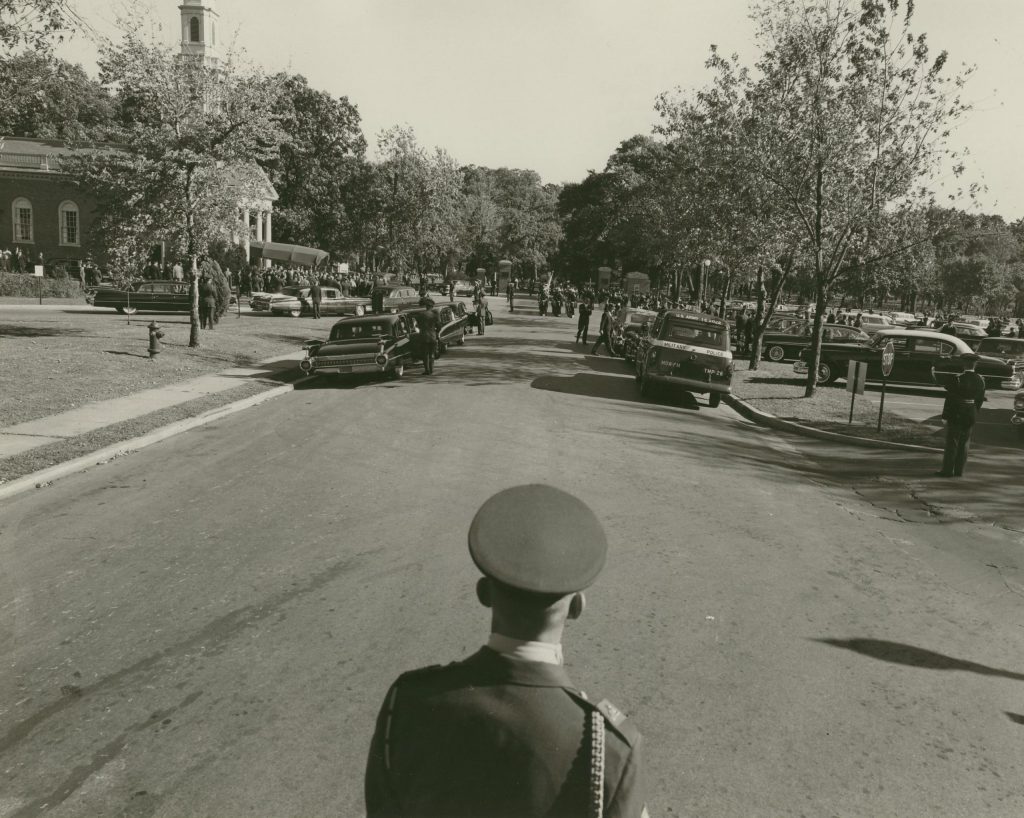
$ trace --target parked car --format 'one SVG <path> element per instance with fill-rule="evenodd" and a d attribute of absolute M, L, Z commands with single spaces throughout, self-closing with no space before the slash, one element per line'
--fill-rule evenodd
<path fill-rule="evenodd" d="M 461 346 L 465 344 L 465 338 L 468 332 L 469 316 L 462 301 L 453 303 L 437 303 L 434 308 L 438 315 L 438 342 L 437 355 L 443 354 L 451 344 Z M 406 311 L 405 314 L 415 319 L 418 313 L 425 311 L 425 307 L 420 307 L 415 310 Z"/>
<path fill-rule="evenodd" d="M 888 329 L 877 332 L 870 346 L 846 344 L 822 344 L 818 375 L 818 383 L 827 384 L 846 378 L 849 361 L 863 361 L 868 364 L 867 381 L 878 382 L 882 381 L 881 358 L 886 344 L 892 341 L 895 353 L 895 359 L 889 382 L 929 386 L 940 386 L 951 376 L 964 371 L 960 356 L 974 352 L 963 339 L 930 330 Z M 987 388 L 1018 389 L 1022 385 L 1021 373 L 1004 361 L 994 357 L 982 356 L 975 369 L 985 380 Z M 794 373 L 806 374 L 809 349 L 805 349 L 794 364 Z"/>
<path fill-rule="evenodd" d="M 122 314 L 133 314 L 139 311 L 181 312 L 186 313 L 191 311 L 191 301 L 188 284 L 174 281 L 144 281 L 130 285 L 127 289 L 119 287 L 103 287 L 86 291 L 86 301 L 96 307 L 111 308 Z"/>
<path fill-rule="evenodd" d="M 1024 368 L 1024 338 L 992 337 L 987 337 L 980 340 L 975 351 L 979 354 L 1001 359 L 1018 368 Z"/>
<path fill-rule="evenodd" d="M 908 327 L 915 327 L 919 325 L 920 319 L 914 314 L 904 312 L 894 311 L 887 314 L 895 326 Z"/>
<path fill-rule="evenodd" d="M 976 350 L 982 339 L 989 337 L 986 331 L 974 324 L 959 322 L 952 322 L 952 326 L 956 336 L 964 341 L 974 349 Z"/>
<path fill-rule="evenodd" d="M 472 281 L 463 279 L 455 281 L 455 295 L 458 296 L 472 297 L 475 293 L 476 289 L 476 284 Z"/>
<path fill-rule="evenodd" d="M 636 378 L 643 395 L 648 396 L 655 384 L 673 386 L 692 393 L 707 394 L 710 407 L 717 407 L 723 394 L 730 394 L 733 369 L 728 326 L 724 320 L 697 312 L 671 310 L 659 315 L 648 334 L 640 335 L 636 355 Z"/>
<path fill-rule="evenodd" d="M 310 287 L 302 286 L 290 286 L 284 288 L 280 294 L 271 295 L 267 301 L 267 307 L 273 315 L 289 315 L 293 317 L 312 314 L 312 303 L 310 299 Z M 321 286 L 322 297 L 320 311 L 322 315 L 352 315 L 361 316 L 370 310 L 370 299 L 366 298 L 344 296 L 339 288 L 327 286 Z"/>
<path fill-rule="evenodd" d="M 770 361 L 778 362 L 796 359 L 802 350 L 810 346 L 813 324 L 807 321 L 791 325 L 781 331 L 769 330 L 764 333 L 762 346 L 765 355 Z M 867 345 L 871 342 L 870 336 L 862 330 L 847 325 L 835 324 L 825 324 L 823 328 L 822 343 L 847 343 Z"/>
<path fill-rule="evenodd" d="M 413 360 L 412 339 L 415 333 L 415 324 L 411 317 L 404 314 L 385 313 L 344 318 L 334 324 L 326 340 L 309 340 L 302 344 L 307 356 L 300 362 L 300 368 L 309 375 L 325 375 L 382 374 L 394 378 L 402 378 L 406 365 Z"/>
<path fill-rule="evenodd" d="M 1016 394 L 1014 402 L 1014 412 L 1010 421 L 1015 427 L 1022 440 L 1024 440 L 1024 389 Z"/>
<path fill-rule="evenodd" d="M 375 286 L 370 297 L 372 309 L 376 312 L 396 312 L 420 307 L 420 297 L 419 292 L 415 287 L 404 285 L 396 285 L 389 284 Z"/>
<path fill-rule="evenodd" d="M 613 354 L 626 357 L 629 336 L 636 334 L 645 323 L 651 325 L 657 317 L 657 312 L 650 310 L 626 306 L 619 309 L 613 316 L 610 343 L 610 348 Z"/>

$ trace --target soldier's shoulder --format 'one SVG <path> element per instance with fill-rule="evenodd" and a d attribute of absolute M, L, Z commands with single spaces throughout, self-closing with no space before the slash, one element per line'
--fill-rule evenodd
<path fill-rule="evenodd" d="M 603 699 L 595 702 L 590 700 L 584 692 L 568 691 L 572 699 L 583 708 L 589 711 L 600 713 L 604 720 L 606 729 L 625 743 L 628 747 L 635 747 L 640 741 L 642 736 L 636 724 L 622 710 L 607 699 Z"/>
<path fill-rule="evenodd" d="M 443 664 L 436 664 L 404 672 L 394 682 L 393 687 L 407 693 L 427 693 L 449 688 L 453 686 L 462 684 L 466 673 L 464 660 Z"/>

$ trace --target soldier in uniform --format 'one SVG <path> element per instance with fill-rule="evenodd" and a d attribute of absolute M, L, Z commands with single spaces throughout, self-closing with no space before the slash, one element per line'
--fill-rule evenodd
<path fill-rule="evenodd" d="M 935 475 L 943 477 L 961 477 L 966 463 L 971 435 L 976 421 L 977 413 L 986 399 L 984 379 L 974 371 L 979 357 L 975 353 L 961 355 L 965 371 L 944 385 L 947 392 L 943 407 L 942 418 L 946 423 L 946 438 L 942 469 Z"/>
<path fill-rule="evenodd" d="M 562 665 L 562 636 L 566 621 L 579 618 L 585 607 L 584 589 L 594 581 L 605 563 L 607 541 L 599 520 L 580 499 L 545 485 L 527 485 L 501 491 L 481 505 L 469 529 L 469 553 L 484 576 L 476 583 L 477 598 L 491 613 L 491 635 L 485 647 L 461 662 L 404 673 L 390 688 L 379 714 L 366 768 L 365 791 L 368 818 L 428 818 L 446 816 L 505 818 L 535 816 L 605 816 L 609 818 L 646 818 L 639 754 L 640 734 L 619 710 L 606 701 L 595 703 L 573 685 Z"/>
<path fill-rule="evenodd" d="M 318 281 L 314 280 L 310 288 L 310 296 L 312 307 L 313 318 L 317 319 L 321 318 L 322 289 Z"/>
<path fill-rule="evenodd" d="M 435 309 L 435 302 L 431 299 L 423 297 L 419 304 L 427 309 L 413 315 L 418 326 L 424 366 L 424 374 L 432 376 L 438 345 L 439 317 Z"/>

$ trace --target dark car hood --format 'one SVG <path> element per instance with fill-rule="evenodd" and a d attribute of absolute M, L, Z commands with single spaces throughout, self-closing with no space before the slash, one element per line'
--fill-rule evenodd
<path fill-rule="evenodd" d="M 1007 363 L 1005 359 L 986 355 L 979 355 L 977 367 L 987 369 L 1004 370 L 1008 373 L 1012 373 L 1014 368 L 1012 363 Z"/>
<path fill-rule="evenodd" d="M 375 353 L 380 349 L 380 345 L 377 341 L 361 340 L 326 342 L 318 348 L 315 354 L 319 356 L 367 354 Z M 385 348 L 390 347 L 395 343 L 394 339 L 385 339 Z"/>

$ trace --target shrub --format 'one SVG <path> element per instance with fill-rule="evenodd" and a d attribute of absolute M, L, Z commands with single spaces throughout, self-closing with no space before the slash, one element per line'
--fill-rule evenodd
<path fill-rule="evenodd" d="M 205 258 L 199 266 L 200 276 L 208 275 L 213 283 L 216 293 L 216 307 L 214 315 L 215 319 L 222 317 L 226 312 L 230 303 L 231 292 L 230 283 L 227 276 L 216 261 Z"/>
<path fill-rule="evenodd" d="M 40 288 L 40 279 L 30 275 L 13 273 L 0 273 L 0 297 L 16 297 L 35 298 L 39 296 Z M 84 293 L 78 280 L 64 278 L 60 279 L 42 278 L 42 294 L 44 298 L 57 298 L 80 299 L 84 298 Z"/>

